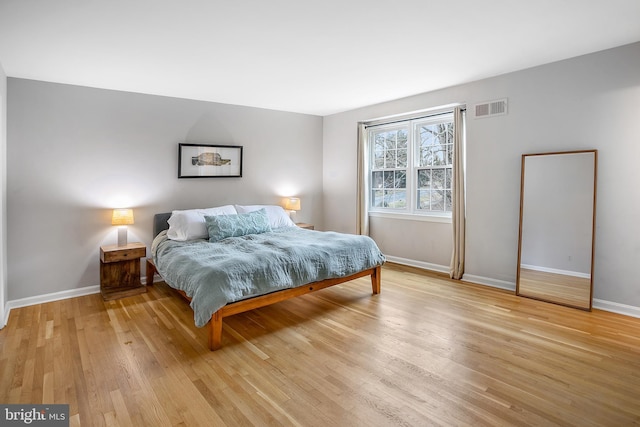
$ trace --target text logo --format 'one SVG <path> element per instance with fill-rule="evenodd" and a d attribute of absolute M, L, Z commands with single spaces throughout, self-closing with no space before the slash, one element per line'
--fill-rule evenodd
<path fill-rule="evenodd" d="M 69 404 L 44 405 L 22 404 L 0 404 L 0 425 L 5 426 L 27 426 L 50 427 L 69 427 Z"/>

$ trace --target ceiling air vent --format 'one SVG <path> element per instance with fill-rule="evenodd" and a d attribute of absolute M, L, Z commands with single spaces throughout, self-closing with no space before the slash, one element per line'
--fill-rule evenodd
<path fill-rule="evenodd" d="M 482 118 L 508 114 L 507 113 L 507 99 L 499 99 L 501 100 L 490 101 L 478 104 L 475 105 L 475 118 Z"/>

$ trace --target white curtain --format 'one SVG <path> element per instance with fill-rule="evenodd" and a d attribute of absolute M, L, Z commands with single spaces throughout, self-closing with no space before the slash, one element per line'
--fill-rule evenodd
<path fill-rule="evenodd" d="M 453 239 L 453 250 L 450 267 L 450 277 L 453 279 L 462 279 L 464 273 L 465 251 L 465 191 L 464 162 L 465 114 L 465 110 L 457 106 L 454 110 L 454 147 L 453 170 L 452 207 Z"/>
<path fill-rule="evenodd" d="M 357 180 L 357 210 L 356 233 L 363 235 L 368 235 L 369 231 L 368 208 L 369 194 L 367 186 L 368 178 L 368 164 L 369 158 L 367 145 L 366 129 L 364 123 L 359 123 L 358 128 L 358 142 L 357 147 L 358 151 Z"/>

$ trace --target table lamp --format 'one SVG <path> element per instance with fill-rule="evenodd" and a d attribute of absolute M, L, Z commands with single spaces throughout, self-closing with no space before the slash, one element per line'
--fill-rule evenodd
<path fill-rule="evenodd" d="M 117 246 L 127 246 L 127 225 L 131 225 L 134 224 L 134 220 L 133 213 L 132 209 L 114 209 L 112 217 L 112 225 L 118 226 L 118 235 Z"/>
<path fill-rule="evenodd" d="M 296 222 L 295 218 L 296 212 L 297 211 L 301 210 L 301 206 L 300 199 L 295 197 L 290 197 L 292 198 L 288 198 L 285 205 L 285 209 L 290 211 L 290 217 L 292 221 Z"/>

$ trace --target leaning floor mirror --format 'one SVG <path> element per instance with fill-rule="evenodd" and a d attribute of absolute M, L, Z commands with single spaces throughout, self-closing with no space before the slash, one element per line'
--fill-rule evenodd
<path fill-rule="evenodd" d="M 597 171 L 597 150 L 579 151 L 526 154 L 522 156 L 522 163 L 518 259 L 516 289 L 517 295 L 591 311 L 592 304 L 594 239 Z"/>

